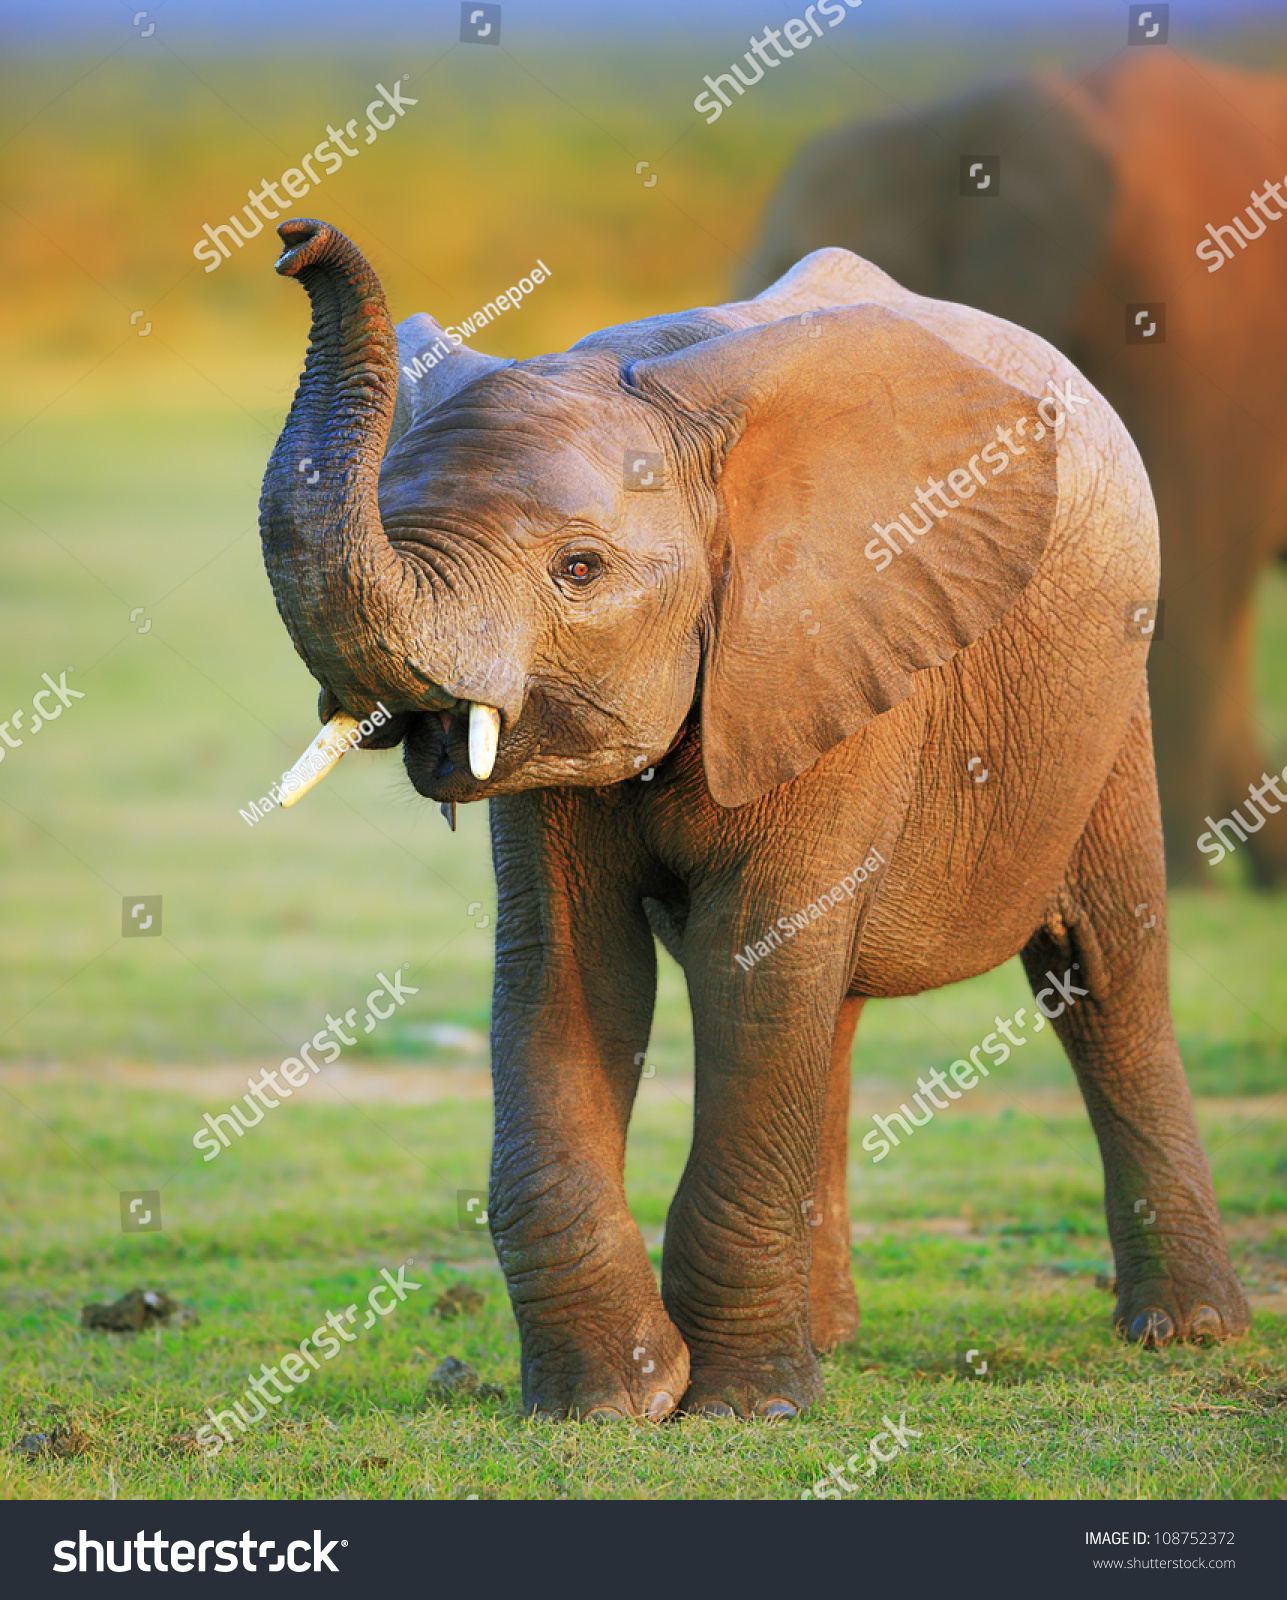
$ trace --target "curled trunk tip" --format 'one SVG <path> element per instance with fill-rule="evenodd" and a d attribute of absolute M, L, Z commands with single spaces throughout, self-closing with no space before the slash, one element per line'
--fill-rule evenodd
<path fill-rule="evenodd" d="M 280 275 L 292 277 L 308 266 L 322 264 L 341 264 L 346 250 L 355 256 L 360 255 L 350 241 L 328 224 L 318 219 L 294 218 L 279 223 L 277 231 L 285 247 L 274 268 Z"/>

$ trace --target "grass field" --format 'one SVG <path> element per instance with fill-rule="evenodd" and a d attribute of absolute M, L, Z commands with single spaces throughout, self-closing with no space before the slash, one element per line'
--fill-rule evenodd
<path fill-rule="evenodd" d="M 1235 859 L 1171 905 L 1174 1010 L 1234 1254 L 1256 1312 L 1251 1336 L 1235 1348 L 1144 1353 L 1112 1339 L 1099 1162 L 1065 1062 L 1047 1031 L 972 1098 L 878 1168 L 853 1160 L 854 1270 L 865 1317 L 857 1342 L 827 1362 L 827 1402 L 791 1428 L 680 1422 L 658 1429 L 576 1429 L 522 1418 L 516 1334 L 488 1241 L 457 1226 L 456 1191 L 485 1189 L 491 1124 L 485 1071 L 494 897 L 482 807 L 463 808 L 455 836 L 407 786 L 396 753 L 350 759 L 302 806 L 249 827 L 238 814 L 312 737 L 316 688 L 289 645 L 263 575 L 255 519 L 259 479 L 303 354 L 303 296 L 272 278 L 267 247 L 161 299 L 202 221 L 224 216 L 247 181 L 359 94 L 368 66 L 330 63 L 266 96 L 269 65 L 208 64 L 187 99 L 151 66 L 67 92 L 64 118 L 7 168 L 5 194 L 22 222 L 6 306 L 8 408 L 0 418 L 0 708 L 28 705 L 42 678 L 67 669 L 84 698 L 0 763 L 0 1496 L 539 1496 L 795 1498 L 902 1412 L 920 1437 L 854 1492 L 867 1496 L 1282 1497 L 1287 1406 L 1287 899 L 1248 892 Z M 540 253 L 556 276 L 505 333 L 504 354 L 562 345 L 602 322 L 723 295 L 764 194 L 801 136 L 881 97 L 843 61 L 672 157 L 655 194 L 634 188 L 633 156 L 668 150 L 686 126 L 670 76 L 645 60 L 492 87 L 445 79 L 352 189 L 335 188 L 340 226 L 371 230 L 397 308 L 458 315 Z M 855 1057 L 856 1128 L 1027 996 L 1017 962 L 968 984 L 867 1009 Z M 690 1136 L 691 1044 L 679 972 L 663 960 L 657 1020 L 629 1154 L 629 1198 L 654 1256 Z M 419 992 L 320 1081 L 208 1166 L 190 1144 L 200 1120 L 400 966 Z M 228 1406 L 258 1370 L 411 1257 L 420 1288 L 236 1445 L 208 1461 L 190 1441 L 208 1406 Z M 1263 588 L 1257 662 L 1266 746 L 1287 759 L 1287 580 L 1273 573 Z M 79 1309 L 138 1285 L 192 1304 L 198 1323 L 131 1336 L 83 1332 Z M 890 92 L 926 97 L 973 63 L 936 55 L 881 67 Z M 446 1355 L 464 1357 L 505 1399 L 426 1401 L 428 1376 Z M 119 1194 L 159 1188 L 165 1231 L 123 1235 Z M 122 899 L 162 895 L 161 937 L 121 939 Z M 9 70 L 11 119 L 18 124 L 55 80 Z M 473 1312 L 445 1321 L 433 1304 L 462 1279 L 483 1295 Z M 62 1426 L 76 1450 L 30 1455 L 9 1445 Z M 992 1350 L 986 1381 L 957 1373 L 960 1345 Z M 129 333 L 128 308 L 142 303 L 156 326 L 147 340 Z M 393 233 L 400 184 L 423 197 Z M 269 130 L 251 137 L 245 117 L 259 103 Z M 441 184 L 430 159 L 458 152 Z"/>
<path fill-rule="evenodd" d="M 228 1104 L 232 1087 L 153 1086 L 80 1071 L 20 1086 L 39 1116 L 7 1119 L 3 1157 L 10 1184 L 21 1175 L 21 1229 L 12 1229 L 5 1298 L 6 1423 L 12 1436 L 64 1426 L 84 1433 L 81 1455 L 28 1462 L 7 1452 L 0 1489 L 5 1496 L 305 1496 L 794 1498 L 902 1413 L 922 1435 L 892 1466 L 858 1482 L 863 1496 L 1279 1497 L 1287 1484 L 1283 1447 L 1287 1381 L 1287 1238 L 1282 1126 L 1258 1100 L 1203 1111 L 1236 1262 L 1257 1308 L 1251 1337 L 1234 1348 L 1146 1353 L 1120 1345 L 1107 1331 L 1112 1299 L 1095 1281 L 1108 1268 L 1093 1142 L 1073 1096 L 1035 1092 L 1022 1110 L 1008 1094 L 924 1131 L 925 1143 L 876 1182 L 856 1168 L 854 1264 L 865 1320 L 857 1342 L 827 1362 L 826 1403 L 790 1429 L 684 1421 L 661 1428 L 584 1429 L 523 1419 L 517 1389 L 518 1340 L 488 1241 L 458 1232 L 454 1190 L 485 1186 L 489 1106 L 439 1074 L 404 1068 L 373 1075 L 355 1106 L 329 1090 L 264 1125 L 204 1171 L 189 1162 L 164 1188 L 165 1233 L 121 1236 L 112 1188 L 122 1173 L 141 1185 L 178 1161 L 203 1108 Z M 362 1333 L 265 1422 L 210 1460 L 190 1443 L 207 1407 L 226 1408 L 268 1364 L 410 1257 L 416 1290 L 387 1322 Z M 632 1135 L 629 1188 L 633 1211 L 655 1248 L 686 1145 L 688 1110 L 680 1077 L 659 1073 L 642 1094 Z M 200 1325 L 133 1336 L 81 1332 L 78 1308 L 134 1285 L 163 1287 L 198 1310 Z M 504 1399 L 425 1403 L 426 1379 L 451 1354 L 506 1390 Z M 464 1281 L 480 1290 L 483 1304 L 463 1319 L 443 1320 L 431 1307 L 450 1285 Z M 957 1375 L 957 1355 L 967 1344 L 987 1350 L 992 1370 L 981 1382 Z M 859 1083 L 868 1110 L 882 1102 Z"/>

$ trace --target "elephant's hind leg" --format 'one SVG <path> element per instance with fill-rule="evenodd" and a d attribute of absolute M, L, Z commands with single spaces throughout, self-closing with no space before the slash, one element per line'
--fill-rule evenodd
<path fill-rule="evenodd" d="M 859 1325 L 859 1307 L 852 1280 L 850 1249 L 850 1220 L 847 1185 L 848 1131 L 852 1044 L 864 1002 L 862 997 L 849 997 L 842 1003 L 836 1027 L 820 1144 L 817 1186 L 813 1204 L 808 1210 L 812 1245 L 809 1284 L 810 1337 L 815 1350 L 823 1354 L 852 1339 Z"/>
<path fill-rule="evenodd" d="M 1246 1331 L 1249 1312 L 1227 1256 L 1208 1164 L 1198 1135 L 1169 1008 L 1164 872 L 1146 698 L 1143 694 L 1125 743 L 1070 861 L 1059 903 L 1023 951 L 1023 961 L 1039 1005 L 1051 1017 L 1078 1078 L 1101 1151 L 1105 1173 L 1105 1210 L 1117 1268 L 1116 1326 L 1129 1339 L 1157 1345 L 1175 1339 L 1228 1338 Z"/>

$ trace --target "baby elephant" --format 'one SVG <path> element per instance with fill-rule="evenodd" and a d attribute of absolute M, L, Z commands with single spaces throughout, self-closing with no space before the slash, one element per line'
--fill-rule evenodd
<path fill-rule="evenodd" d="M 1169 1014 L 1163 863 L 1138 608 L 1154 603 L 1158 566 L 1154 505 L 1136 449 L 1106 401 L 1044 340 L 985 313 L 915 295 L 845 250 L 816 251 L 753 300 L 611 327 L 558 354 L 516 363 L 467 350 L 423 314 L 393 328 L 378 279 L 353 244 L 322 221 L 290 220 L 276 271 L 299 280 L 312 299 L 312 342 L 296 399 L 266 473 L 261 511 L 264 556 L 281 615 L 320 689 L 321 734 L 283 790 L 293 801 L 350 745 L 401 747 L 412 785 L 444 806 L 489 799 L 499 906 L 493 1030 L 495 1136 L 488 1213 L 521 1334 L 525 1405 L 555 1415 L 792 1417 L 822 1394 L 817 1356 L 855 1331 L 846 1176 L 850 1047 L 864 1000 L 952 984 L 1020 955 L 1077 1074 L 1102 1151 L 1122 1333 L 1144 1343 L 1237 1336 L 1249 1321 L 1226 1251 Z M 622 1190 L 626 1132 L 654 1009 L 656 935 L 685 970 L 697 1047 L 694 1143 L 666 1228 L 660 1292 Z"/>

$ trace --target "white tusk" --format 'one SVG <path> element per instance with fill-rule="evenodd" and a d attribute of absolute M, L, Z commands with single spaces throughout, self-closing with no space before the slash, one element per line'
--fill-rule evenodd
<path fill-rule="evenodd" d="M 326 774 L 360 738 L 358 720 L 345 713 L 337 713 L 319 733 L 293 767 L 282 777 L 280 805 L 290 807 L 323 778 Z"/>
<path fill-rule="evenodd" d="M 501 723 L 500 713 L 493 707 L 480 703 L 472 703 L 470 709 L 468 745 L 470 770 L 476 780 L 484 781 L 490 777 L 495 762 Z"/>

